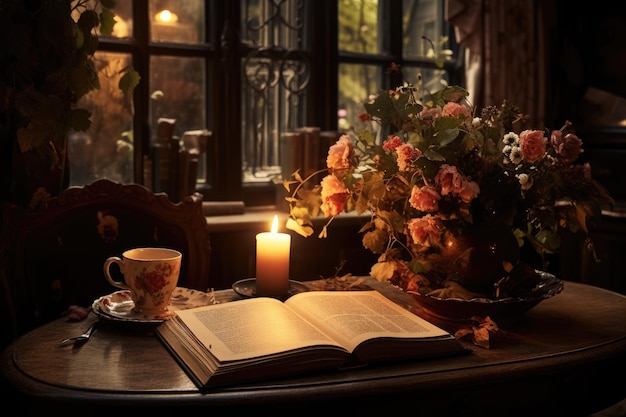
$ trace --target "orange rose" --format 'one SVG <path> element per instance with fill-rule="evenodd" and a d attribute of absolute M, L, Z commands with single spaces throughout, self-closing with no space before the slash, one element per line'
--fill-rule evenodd
<path fill-rule="evenodd" d="M 347 170 L 350 166 L 350 162 L 353 155 L 353 146 L 350 138 L 346 135 L 342 135 L 336 143 L 332 145 L 329 149 L 326 163 L 328 168 L 332 171 L 338 171 Z"/>
<path fill-rule="evenodd" d="M 327 175 L 321 182 L 321 194 L 322 202 L 321 209 L 325 216 L 335 216 L 339 214 L 344 210 L 346 202 L 350 194 L 343 181 L 338 178 L 334 175 Z"/>
<path fill-rule="evenodd" d="M 410 200 L 409 201 L 410 205 L 418 210 L 425 212 L 431 212 L 437 210 L 438 206 L 438 202 L 441 198 L 441 196 L 434 186 L 428 186 L 420 187 L 414 186 L 411 192 Z"/>

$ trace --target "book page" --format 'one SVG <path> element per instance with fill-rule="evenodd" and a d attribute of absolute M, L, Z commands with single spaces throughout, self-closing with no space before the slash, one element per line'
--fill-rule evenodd
<path fill-rule="evenodd" d="M 315 324 L 352 351 L 358 344 L 373 337 L 422 338 L 445 336 L 450 334 L 444 330 L 439 328 L 396 304 L 377 291 L 314 291 L 297 294 L 293 296 L 284 303 Z"/>
<path fill-rule="evenodd" d="M 339 345 L 334 341 L 276 299 L 261 297 L 181 311 L 177 311 L 177 315 L 204 346 L 221 362 L 237 360 L 273 354 L 314 345 Z"/>

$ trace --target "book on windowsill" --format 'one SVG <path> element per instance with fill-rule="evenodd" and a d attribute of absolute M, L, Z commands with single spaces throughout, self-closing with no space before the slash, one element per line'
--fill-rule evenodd
<path fill-rule="evenodd" d="M 283 302 L 277 299 L 266 297 L 253 298 L 177 311 L 176 315 L 155 328 L 158 337 L 198 387 L 204 390 L 217 386 L 295 375 L 303 375 L 308 372 L 362 366 L 375 362 L 422 359 L 447 356 L 471 352 L 449 333 L 403 308 L 376 291 L 312 291 L 295 294 Z"/>

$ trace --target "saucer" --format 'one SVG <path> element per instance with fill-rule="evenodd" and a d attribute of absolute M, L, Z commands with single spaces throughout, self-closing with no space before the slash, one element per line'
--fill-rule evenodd
<path fill-rule="evenodd" d="M 177 287 L 173 292 L 170 300 L 170 304 L 167 310 L 159 314 L 154 315 L 150 315 L 140 312 L 134 310 L 134 304 L 129 290 L 120 290 L 99 298 L 94 301 L 91 308 L 98 317 L 108 320 L 130 323 L 160 323 L 170 318 L 175 315 L 175 311 L 208 305 L 215 304 L 216 302 L 213 294 L 191 289 L 181 287 Z"/>
<path fill-rule="evenodd" d="M 244 279 L 236 282 L 232 285 L 232 289 L 238 294 L 244 297 L 257 297 L 256 290 L 256 278 L 250 278 L 248 279 Z M 298 281 L 290 280 L 288 294 L 283 297 L 274 297 L 277 298 L 281 298 L 282 299 L 287 298 L 295 294 L 308 291 L 308 287 Z"/>

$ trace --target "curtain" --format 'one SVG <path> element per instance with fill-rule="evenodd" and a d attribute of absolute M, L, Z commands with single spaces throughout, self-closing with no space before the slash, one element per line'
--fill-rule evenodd
<path fill-rule="evenodd" d="M 549 31 L 552 24 L 552 1 L 537 0 L 446 0 L 446 19 L 454 28 L 457 41 L 465 48 L 466 71 L 466 87 L 470 94 L 469 99 L 478 109 L 492 105 L 499 106 L 504 100 L 519 107 L 521 112 L 528 115 L 528 124 L 534 128 L 543 128 L 548 115 L 546 109 L 550 96 L 549 89 Z"/>

